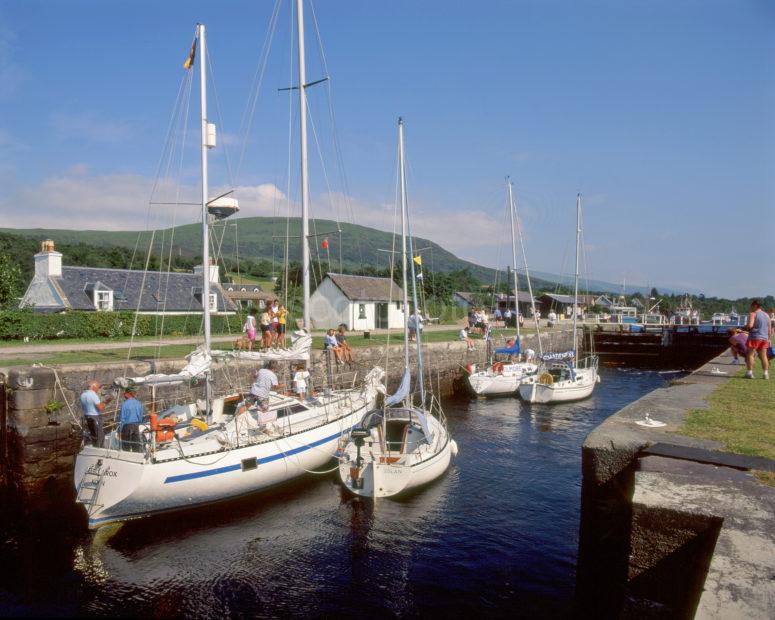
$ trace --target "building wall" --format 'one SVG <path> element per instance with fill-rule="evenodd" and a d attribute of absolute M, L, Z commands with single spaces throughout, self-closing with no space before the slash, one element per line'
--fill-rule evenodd
<path fill-rule="evenodd" d="M 310 319 L 314 329 L 326 329 L 337 326 L 342 323 L 350 324 L 350 318 L 351 314 L 349 301 L 344 296 L 339 288 L 326 277 L 310 297 Z"/>
<path fill-rule="evenodd" d="M 377 303 L 384 302 L 364 301 L 352 301 L 345 297 L 339 288 L 329 279 L 324 279 L 323 281 L 310 298 L 310 315 L 313 327 L 317 329 L 325 329 L 335 327 L 342 323 L 346 324 L 349 330 L 356 331 L 364 331 L 376 329 Z M 397 329 L 403 327 L 403 311 L 396 306 L 401 304 L 399 300 L 388 302 L 388 328 Z M 362 303 L 365 307 L 365 318 L 360 318 L 359 307 Z"/>

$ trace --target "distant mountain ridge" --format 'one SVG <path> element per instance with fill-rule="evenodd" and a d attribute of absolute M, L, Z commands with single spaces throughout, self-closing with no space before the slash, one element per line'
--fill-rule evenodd
<path fill-rule="evenodd" d="M 312 261 L 322 261 L 323 270 L 327 270 L 330 256 L 331 271 L 339 271 L 339 253 L 341 248 L 342 268 L 356 272 L 364 266 L 379 268 L 389 268 L 389 253 L 393 246 L 393 234 L 364 226 L 316 219 L 311 231 L 319 241 L 312 245 Z M 301 255 L 298 239 L 301 233 L 300 218 L 293 218 L 289 221 L 279 217 L 246 217 L 226 220 L 226 229 L 216 226 L 214 238 L 224 256 L 283 261 L 286 230 L 290 237 L 289 252 L 291 261 L 300 261 Z M 39 240 L 50 238 L 56 243 L 86 243 L 97 246 L 135 248 L 141 234 L 138 252 L 146 253 L 151 236 L 150 231 L 116 231 L 49 229 L 21 229 L 1 228 L 1 232 Z M 496 270 L 461 259 L 434 242 L 421 238 L 415 238 L 415 247 L 423 249 L 423 265 L 432 270 L 444 272 L 468 269 L 472 275 L 484 283 L 494 282 Z M 201 229 L 198 224 L 189 224 L 155 232 L 154 251 L 160 254 L 170 252 L 170 239 L 173 253 L 193 257 L 199 255 Z M 532 270 L 531 276 L 535 288 L 550 290 L 558 284 L 572 285 L 573 277 Z M 589 280 L 589 289 L 595 291 L 617 293 L 621 292 L 621 285 L 598 280 Z M 639 286 L 627 286 L 627 295 L 638 291 L 647 295 L 651 288 Z M 321 249 L 322 239 L 328 239 L 329 250 Z M 236 230 L 228 225 L 238 223 Z"/>

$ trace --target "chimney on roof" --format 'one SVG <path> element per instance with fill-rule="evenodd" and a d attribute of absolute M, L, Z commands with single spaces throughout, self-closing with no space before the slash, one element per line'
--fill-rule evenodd
<path fill-rule="evenodd" d="M 210 257 L 209 264 L 209 281 L 212 283 L 219 283 L 219 269 L 218 265 L 214 264 L 216 262 Z M 201 276 L 203 272 L 203 265 L 198 265 L 194 267 L 194 274 Z"/>
<path fill-rule="evenodd" d="M 41 251 L 34 256 L 35 266 L 35 277 L 45 279 L 52 277 L 62 277 L 62 254 L 56 251 L 54 243 L 52 239 L 47 239 L 41 242 Z"/>

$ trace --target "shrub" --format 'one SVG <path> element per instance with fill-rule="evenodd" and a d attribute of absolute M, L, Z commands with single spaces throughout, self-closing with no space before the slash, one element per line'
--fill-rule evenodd
<path fill-rule="evenodd" d="M 130 337 L 134 324 L 136 336 L 174 335 L 197 335 L 201 333 L 202 315 L 159 316 L 139 314 L 135 325 L 135 313 L 130 311 L 108 312 L 92 312 L 74 311 L 51 314 L 34 313 L 30 310 L 0 310 L 0 340 L 45 340 L 61 338 L 81 338 L 85 339 Z M 215 334 L 224 334 L 240 332 L 245 318 L 239 314 L 230 316 L 218 315 L 211 317 L 211 331 Z"/>

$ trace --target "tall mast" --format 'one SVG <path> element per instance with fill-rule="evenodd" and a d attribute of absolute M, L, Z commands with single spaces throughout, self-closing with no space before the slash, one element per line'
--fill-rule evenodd
<path fill-rule="evenodd" d="M 207 207 L 208 199 L 208 139 L 207 134 L 208 130 L 206 88 L 206 52 L 205 27 L 202 23 L 197 25 L 199 44 L 200 96 L 201 106 L 201 182 L 202 196 L 201 200 L 202 206 L 202 275 L 203 279 L 202 292 L 204 343 L 205 351 L 208 355 L 211 349 L 210 300 L 210 271 L 209 248 L 209 216 Z"/>
<path fill-rule="evenodd" d="M 531 309 L 533 316 L 538 340 L 539 354 L 542 358 L 543 354 L 542 344 L 539 331 L 539 322 L 537 312 L 536 314 L 535 300 L 533 293 L 526 255 L 525 246 L 519 219 L 517 207 L 517 201 L 514 201 L 514 215 L 516 223 L 517 232 L 522 254 L 529 295 L 530 299 Z"/>
<path fill-rule="evenodd" d="M 509 210 L 511 226 L 511 244 L 513 264 L 515 299 L 515 311 L 516 341 L 518 345 L 520 342 L 519 308 L 518 301 L 519 292 L 518 283 L 517 260 L 515 230 L 514 203 L 513 198 L 512 183 L 507 175 L 506 180 L 508 193 L 509 205 Z"/>
<path fill-rule="evenodd" d="M 301 238 L 302 244 L 303 298 L 303 327 L 307 330 L 311 328 L 309 303 L 310 293 L 310 262 L 309 239 L 309 199 L 307 149 L 307 105 L 305 87 L 306 82 L 304 36 L 303 0 L 296 0 L 297 16 L 298 44 L 299 90 L 300 114 L 300 137 L 301 167 L 300 180 L 301 184 L 302 228 Z"/>
<path fill-rule="evenodd" d="M 577 336 L 578 298 L 579 272 L 579 255 L 580 245 L 581 223 L 581 194 L 578 192 L 576 203 L 576 248 L 575 265 L 574 288 L 573 323 L 573 346 L 574 366 L 578 366 L 578 351 Z"/>
<path fill-rule="evenodd" d="M 402 296 L 404 319 L 404 347 L 405 369 L 409 369 L 409 337 L 408 330 L 409 310 L 407 286 L 407 210 L 404 148 L 403 121 L 400 117 L 398 122 L 399 136 L 399 174 L 401 210 L 402 268 Z M 415 331 L 419 332 L 419 328 Z"/>

